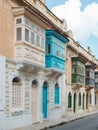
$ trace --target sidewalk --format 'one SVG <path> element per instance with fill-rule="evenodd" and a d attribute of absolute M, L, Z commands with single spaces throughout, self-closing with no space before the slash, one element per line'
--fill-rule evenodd
<path fill-rule="evenodd" d="M 86 112 L 81 114 L 75 114 L 71 116 L 66 115 L 68 116 L 65 117 L 57 120 L 54 120 L 50 121 L 52 120 L 47 120 L 42 123 L 39 123 L 24 127 L 16 129 L 12 129 L 15 130 L 45 130 L 45 128 L 50 128 L 60 125 L 70 122 L 76 120 L 81 119 L 81 118 L 95 114 L 97 114 L 98 113 L 98 109 L 97 111 L 90 112 Z"/>

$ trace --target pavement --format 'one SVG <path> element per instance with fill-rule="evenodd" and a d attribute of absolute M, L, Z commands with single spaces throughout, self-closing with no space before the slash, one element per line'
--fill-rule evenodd
<path fill-rule="evenodd" d="M 88 116 L 96 114 L 98 114 L 98 110 L 94 110 L 89 112 L 88 111 L 84 113 L 78 114 L 67 115 L 64 117 L 60 119 L 52 120 L 50 120 L 48 119 L 41 123 L 37 123 L 36 125 L 36 123 L 25 127 L 14 129 L 12 130 L 46 130 L 48 128 L 53 128 L 53 127 L 68 123 L 69 122 L 76 120 L 81 119 Z"/>

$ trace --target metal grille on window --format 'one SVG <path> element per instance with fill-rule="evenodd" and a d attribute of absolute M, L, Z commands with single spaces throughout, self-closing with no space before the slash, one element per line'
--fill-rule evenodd
<path fill-rule="evenodd" d="M 20 108 L 21 106 L 21 84 L 17 83 L 13 83 L 12 92 L 12 107 L 15 108 Z"/>

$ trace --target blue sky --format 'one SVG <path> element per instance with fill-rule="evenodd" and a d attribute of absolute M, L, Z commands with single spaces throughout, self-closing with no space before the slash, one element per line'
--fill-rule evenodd
<path fill-rule="evenodd" d="M 96 57 L 98 60 L 98 0 L 46 0 L 47 4 L 47 7 L 56 15 L 61 19 L 65 18 L 67 22 L 68 28 L 68 30 L 72 30 L 74 37 L 75 40 L 80 42 L 80 44 L 86 49 L 89 45 L 93 53 Z"/>

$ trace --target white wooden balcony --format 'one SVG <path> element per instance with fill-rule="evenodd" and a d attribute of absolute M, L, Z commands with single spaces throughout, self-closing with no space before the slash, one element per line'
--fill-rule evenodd
<path fill-rule="evenodd" d="M 25 61 L 29 63 L 29 62 L 33 64 L 32 65 L 43 67 L 45 67 L 45 55 L 44 50 L 36 46 L 23 42 L 18 42 L 16 43 L 15 44 L 15 58 L 16 60 L 22 62 L 20 61 Z"/>

